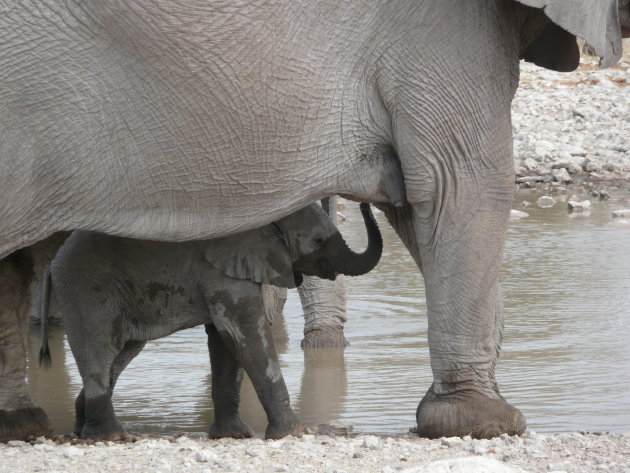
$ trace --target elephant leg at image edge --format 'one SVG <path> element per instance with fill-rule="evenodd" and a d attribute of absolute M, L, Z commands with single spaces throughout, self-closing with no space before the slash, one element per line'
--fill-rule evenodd
<path fill-rule="evenodd" d="M 33 263 L 26 251 L 20 250 L 0 261 L 0 443 L 12 440 L 26 440 L 49 434 L 51 430 L 48 418 L 44 410 L 34 404 L 27 390 L 26 379 L 26 352 L 29 305 L 30 301 L 29 288 L 32 279 Z"/>
<path fill-rule="evenodd" d="M 208 336 L 208 348 L 210 355 L 212 382 L 212 397 L 214 408 L 214 421 L 209 432 L 210 438 L 216 439 L 225 437 L 240 438 L 250 438 L 254 436 L 252 429 L 240 418 L 240 390 L 244 372 L 237 359 L 232 354 L 213 324 L 206 324 L 205 329 Z"/>
<path fill-rule="evenodd" d="M 521 412 L 506 402 L 499 392 L 494 375 L 495 364 L 499 356 L 503 327 L 503 311 L 500 295 L 498 277 L 511 200 L 511 186 L 505 185 L 507 190 L 495 198 L 475 193 L 467 201 L 477 205 L 475 220 L 457 215 L 443 215 L 442 219 L 448 219 L 449 234 L 443 236 L 443 240 L 420 250 L 420 241 L 432 241 L 425 234 L 428 225 L 418 217 L 417 210 L 412 205 L 400 210 L 383 206 L 388 218 L 420 267 L 426 286 L 429 325 L 428 337 L 434 382 L 420 403 L 416 414 L 418 435 L 431 438 L 470 435 L 476 438 L 490 438 L 505 433 L 512 435 L 523 433 L 526 427 L 525 419 Z"/>

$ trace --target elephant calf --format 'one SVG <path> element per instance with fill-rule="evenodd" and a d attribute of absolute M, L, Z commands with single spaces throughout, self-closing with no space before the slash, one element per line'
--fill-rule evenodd
<path fill-rule="evenodd" d="M 83 388 L 77 398 L 75 432 L 83 438 L 120 439 L 127 435 L 115 416 L 111 396 L 118 377 L 131 360 L 141 351 L 147 340 L 156 339 L 180 330 L 204 324 L 208 333 L 212 371 L 212 394 L 216 418 L 210 430 L 211 437 L 251 437 L 252 432 L 239 415 L 240 386 L 244 368 L 251 379 L 268 418 L 266 438 L 276 438 L 304 431 L 291 407 L 288 392 L 281 373 L 265 312 L 262 283 L 294 288 L 301 283 L 303 273 L 333 280 L 337 274 L 358 275 L 370 271 L 377 263 L 382 252 L 382 238 L 368 204 L 360 204 L 368 235 L 368 247 L 362 255 L 352 252 L 326 213 L 317 204 L 312 204 L 280 220 L 260 228 L 225 238 L 179 243 L 147 241 L 76 231 L 68 238 L 49 267 L 43 286 L 42 323 L 43 331 L 40 361 L 50 360 L 47 344 L 46 323 L 52 293 L 61 312 L 68 339 L 83 381 Z"/>

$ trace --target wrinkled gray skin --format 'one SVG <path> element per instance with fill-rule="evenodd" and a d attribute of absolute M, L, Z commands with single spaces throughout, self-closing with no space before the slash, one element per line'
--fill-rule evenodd
<path fill-rule="evenodd" d="M 47 332 L 48 308 L 52 295 L 59 308 L 67 337 L 83 381 L 83 389 L 77 398 L 75 432 L 83 438 L 115 440 L 125 437 L 126 433 L 114 414 L 111 397 L 117 379 L 126 366 L 142 349 L 147 341 L 205 323 L 212 368 L 212 396 L 215 408 L 215 420 L 210 430 L 210 437 L 250 437 L 254 434 L 239 416 L 240 386 L 244 369 L 250 378 L 268 417 L 267 438 L 279 438 L 289 434 L 299 435 L 304 432 L 290 405 L 289 396 L 281 373 L 268 322 L 262 283 L 294 288 L 304 274 L 334 280 L 337 272 L 359 275 L 377 265 L 382 249 L 382 239 L 368 205 L 362 206 L 369 237 L 368 250 L 357 257 L 348 248 L 326 213 L 315 203 L 270 225 L 225 238 L 177 243 L 148 241 L 77 231 L 68 238 L 51 264 L 42 289 L 42 360 L 47 358 Z"/>
<path fill-rule="evenodd" d="M 302 284 L 297 288 L 302 306 L 304 319 L 304 337 L 301 342 L 302 348 L 326 348 L 345 347 L 349 345 L 344 333 L 344 326 L 347 319 L 346 311 L 347 293 L 346 278 L 340 274 L 334 281 L 315 277 L 306 276 Z M 337 216 L 337 196 L 332 196 L 322 200 L 322 206 L 336 225 L 340 225 Z"/>
<path fill-rule="evenodd" d="M 425 279 L 429 326 L 428 339 L 434 380 L 417 411 L 418 432 L 424 436 L 455 435 L 491 436 L 525 430 L 524 416 L 502 398 L 493 374 L 502 339 L 503 316 L 498 277 L 514 183 L 510 107 L 519 78 L 519 57 L 556 70 L 571 71 L 579 64 L 575 34 L 592 46 L 606 67 L 616 63 L 622 51 L 617 0 L 409 0 L 210 2 L 169 2 L 109 0 L 2 1 L 0 8 L 0 248 L 0 350 L 0 439 L 25 437 L 46 431 L 46 415 L 31 402 L 24 384 L 27 295 L 47 238 L 57 232 L 78 229 L 156 240 L 188 240 L 222 236 L 265 225 L 327 195 L 337 194 L 379 204 L 408 248 Z M 393 153 L 402 166 L 409 204 L 399 210 L 385 203 L 371 163 L 385 153 Z"/>

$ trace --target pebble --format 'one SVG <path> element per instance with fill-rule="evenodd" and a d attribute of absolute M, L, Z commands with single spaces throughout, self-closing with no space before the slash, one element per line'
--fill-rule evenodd
<path fill-rule="evenodd" d="M 585 212 L 589 211 L 592 205 L 591 201 L 587 200 L 583 201 L 577 201 L 571 200 L 567 202 L 567 207 L 569 212 Z"/>
<path fill-rule="evenodd" d="M 621 218 L 630 218 L 630 209 L 621 209 L 612 212 L 612 216 L 614 219 Z"/>
<path fill-rule="evenodd" d="M 549 196 L 541 196 L 541 197 L 537 199 L 537 205 L 542 208 L 549 208 L 553 207 L 556 203 L 556 201 L 553 197 Z"/>
<path fill-rule="evenodd" d="M 529 215 L 527 212 L 511 209 L 510 218 L 512 220 L 514 220 L 528 217 Z"/>

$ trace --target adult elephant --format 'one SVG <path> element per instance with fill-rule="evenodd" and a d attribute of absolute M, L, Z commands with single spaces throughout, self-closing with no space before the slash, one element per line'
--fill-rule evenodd
<path fill-rule="evenodd" d="M 409 203 L 401 208 L 380 204 L 417 263 L 425 279 L 428 306 L 430 355 L 434 381 L 416 411 L 419 434 L 427 436 L 472 434 L 478 438 L 524 431 L 524 417 L 501 397 L 493 374 L 504 328 L 498 276 L 514 180 L 509 106 L 518 83 L 519 57 L 562 72 L 576 69 L 579 58 L 575 35 L 587 40 L 608 67 L 622 54 L 617 0 L 414 0 L 206 2 L 95 0 L 44 3 L 27 0 L 1 3 L 0 26 L 0 258 L 0 438 L 18 438 L 46 431 L 46 415 L 32 403 L 24 387 L 26 294 L 35 263 L 45 259 L 50 237 L 61 231 L 80 229 L 125 236 L 164 240 L 186 240 L 226 235 L 266 224 L 332 193 L 376 203 L 382 202 L 381 182 L 372 170 L 375 161 L 393 155 L 402 166 Z"/>

